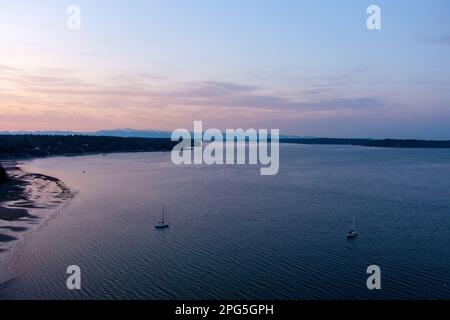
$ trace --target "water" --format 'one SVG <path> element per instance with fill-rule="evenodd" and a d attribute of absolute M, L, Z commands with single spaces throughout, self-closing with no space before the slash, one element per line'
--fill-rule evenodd
<path fill-rule="evenodd" d="M 58 177 L 76 192 L 76 196 L 40 228 L 23 236 L 9 255 L 8 281 L 0 285 L 0 298 L 59 299 L 64 298 L 129 299 L 386 299 L 450 298 L 450 150 L 384 149 L 344 146 L 316 146 L 282 145 L 280 151 L 280 173 L 275 176 L 260 176 L 258 166 L 174 166 L 170 160 L 170 153 L 111 154 L 106 156 L 58 157 L 29 161 L 23 166 L 25 170 Z M 82 291 L 66 290 L 66 267 L 75 264 L 82 269 Z M 370 291 L 366 288 L 366 268 L 372 264 L 380 265 L 382 274 L 382 290 Z M 156 231 L 152 226 L 160 220 L 162 204 L 166 206 L 169 229 Z M 351 227 L 353 213 L 360 236 L 351 242 L 344 235 Z"/>

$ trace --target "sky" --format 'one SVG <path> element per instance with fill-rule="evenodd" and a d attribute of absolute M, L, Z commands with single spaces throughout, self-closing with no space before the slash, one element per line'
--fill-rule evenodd
<path fill-rule="evenodd" d="M 194 120 L 202 120 L 205 128 L 255 128 L 280 129 L 282 134 L 335 137 L 450 139 L 450 1 L 446 0 L 344 0 L 340 1 L 324 0 L 309 1 L 295 0 L 76 0 L 0 0 L 0 131 L 37 130 L 58 130 L 91 131 L 122 128 L 169 130 L 180 128 L 192 129 Z M 377 4 L 381 10 L 381 30 L 369 30 L 366 25 L 368 5 Z M 67 27 L 68 5 L 77 5 L 81 10 L 81 30 L 71 30 Z"/>

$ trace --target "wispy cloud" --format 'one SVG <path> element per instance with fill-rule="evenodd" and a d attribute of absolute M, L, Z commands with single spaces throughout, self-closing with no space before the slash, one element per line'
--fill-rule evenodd
<path fill-rule="evenodd" d="M 28 129 L 20 127 L 33 116 L 40 121 L 38 129 L 65 129 L 92 130 L 113 127 L 129 127 L 169 129 L 183 125 L 201 117 L 218 124 L 221 119 L 230 123 L 251 123 L 254 127 L 269 120 L 282 121 L 297 119 L 358 116 L 383 112 L 390 104 L 377 96 L 356 96 L 316 97 L 312 100 L 310 95 L 305 95 L 300 90 L 287 95 L 261 85 L 219 81 L 200 81 L 180 82 L 172 81 L 167 77 L 145 72 L 113 75 L 100 80 L 86 80 L 66 70 L 48 68 L 44 75 L 41 70 L 24 70 L 0 64 L 0 82 L 7 91 L 0 91 L 0 110 L 3 115 L 0 127 L 5 125 L 5 119 L 14 120 L 18 128 L 11 128 L 11 122 L 7 129 Z M 58 121 L 59 128 L 55 128 L 55 121 Z M 334 79 L 326 79 L 327 84 Z M 80 122 L 83 127 L 79 128 Z"/>
<path fill-rule="evenodd" d="M 94 100 L 98 97 L 141 99 L 164 101 L 164 106 L 169 104 L 189 106 L 214 107 L 242 107 L 260 109 L 272 108 L 279 110 L 287 109 L 298 110 L 322 110 L 366 108 L 374 108 L 384 104 L 383 100 L 373 97 L 338 98 L 314 101 L 305 101 L 271 93 L 267 93 L 267 89 L 261 86 L 228 82 L 208 81 L 203 81 L 179 83 L 170 83 L 164 88 L 159 87 L 155 89 L 153 85 L 140 81 L 144 79 L 163 79 L 156 75 L 144 74 L 119 75 L 111 77 L 100 83 L 85 80 L 69 75 L 62 75 L 60 71 L 52 73 L 49 69 L 46 75 L 37 74 L 19 69 L 0 65 L 1 72 L 0 79 L 21 89 L 20 91 L 23 96 L 33 96 L 33 94 L 49 94 L 54 98 L 76 96 L 89 98 Z"/>

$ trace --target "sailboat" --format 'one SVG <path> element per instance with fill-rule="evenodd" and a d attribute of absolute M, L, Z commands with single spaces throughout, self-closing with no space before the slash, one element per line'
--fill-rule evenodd
<path fill-rule="evenodd" d="M 347 234 L 347 239 L 352 239 L 357 237 L 358 235 L 358 234 L 355 229 L 355 214 L 353 214 L 353 227 Z"/>
<path fill-rule="evenodd" d="M 169 226 L 169 224 L 165 222 L 165 210 L 163 205 L 162 210 L 162 221 L 156 224 L 155 227 L 157 229 L 161 229 L 168 228 Z"/>

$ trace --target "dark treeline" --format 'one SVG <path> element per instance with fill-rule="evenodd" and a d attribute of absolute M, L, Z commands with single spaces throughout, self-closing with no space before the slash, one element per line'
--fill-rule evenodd
<path fill-rule="evenodd" d="M 169 139 L 161 138 L 130 138 L 76 135 L 63 136 L 53 135 L 0 135 L 0 158 L 34 157 L 39 156 L 66 155 L 75 155 L 91 153 L 130 152 L 170 151 L 177 142 L 173 142 Z"/>
<path fill-rule="evenodd" d="M 332 145 L 349 145 L 362 146 L 375 147 L 398 148 L 450 148 L 450 140 L 435 141 L 437 140 L 408 140 L 386 139 L 382 140 L 368 139 L 351 139 L 329 138 L 305 138 L 303 139 L 280 139 L 281 143 L 311 144 Z"/>
<path fill-rule="evenodd" d="M 179 142 L 173 142 L 169 139 L 165 138 L 131 138 L 100 136 L 74 135 L 63 136 L 61 135 L 0 135 L 0 159 L 60 155 L 76 155 L 92 153 L 133 152 L 170 151 Z M 450 141 L 412 140 L 403 140 L 387 139 L 383 140 L 363 139 L 316 138 L 304 138 L 294 139 L 280 139 L 281 143 L 311 144 L 334 145 L 349 145 L 379 147 L 406 148 L 450 148 Z"/>
<path fill-rule="evenodd" d="M 8 176 L 5 170 L 1 164 L 0 165 L 0 184 L 4 183 L 4 182 L 8 181 Z"/>

